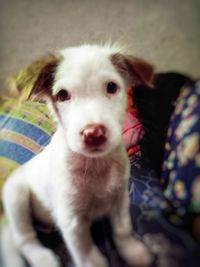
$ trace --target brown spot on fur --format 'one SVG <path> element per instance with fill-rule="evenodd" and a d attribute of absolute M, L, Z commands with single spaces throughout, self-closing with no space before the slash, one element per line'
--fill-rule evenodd
<path fill-rule="evenodd" d="M 51 97 L 51 90 L 54 80 L 54 75 L 57 67 L 60 61 L 61 60 L 54 56 L 51 56 L 45 63 L 43 62 L 44 63 L 34 84 L 30 95 L 45 96 Z"/>
<path fill-rule="evenodd" d="M 16 88 L 20 95 L 20 99 L 22 100 L 33 99 L 31 98 L 37 99 L 45 95 L 50 95 L 50 91 L 52 84 L 54 80 L 54 73 L 56 69 L 57 66 L 61 60 L 59 57 L 52 55 L 47 56 L 47 57 L 37 60 L 34 62 L 28 67 L 22 70 L 12 77 L 10 78 L 9 82 L 12 87 Z"/>
<path fill-rule="evenodd" d="M 153 88 L 154 70 L 152 65 L 144 60 L 127 55 L 125 56 L 119 53 L 111 56 L 111 61 L 114 66 L 115 66 L 119 73 L 127 79 L 130 84 L 128 85 L 137 85 L 142 84 L 147 86 Z"/>

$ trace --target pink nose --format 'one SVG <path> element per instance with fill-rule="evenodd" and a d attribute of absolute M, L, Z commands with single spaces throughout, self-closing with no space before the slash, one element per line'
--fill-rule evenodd
<path fill-rule="evenodd" d="M 105 127 L 105 126 L 98 124 L 90 124 L 85 127 L 85 128 L 81 133 L 82 137 L 83 135 L 84 142 L 87 146 L 91 148 L 98 147 L 102 145 L 106 142 L 107 138 L 107 131 Z"/>

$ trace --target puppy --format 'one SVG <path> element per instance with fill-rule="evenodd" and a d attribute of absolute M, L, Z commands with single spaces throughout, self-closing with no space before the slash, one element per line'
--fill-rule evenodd
<path fill-rule="evenodd" d="M 129 171 L 129 162 L 122 138 L 121 132 L 125 112 L 127 87 L 142 84 L 151 87 L 153 76 L 153 69 L 151 65 L 142 60 L 122 54 L 119 48 L 102 46 L 86 45 L 78 47 L 65 49 L 57 55 L 50 57 L 42 63 L 41 67 L 36 67 L 35 75 L 26 79 L 33 81 L 33 86 L 29 86 L 28 97 L 38 95 L 46 97 L 57 122 L 57 129 L 48 146 L 40 153 L 12 174 L 5 184 L 3 191 L 3 198 L 4 206 L 14 240 L 21 253 L 28 261 L 32 267 L 56 267 L 60 266 L 59 262 L 54 253 L 40 244 L 32 223 L 32 217 L 47 225 L 55 224 L 60 231 L 76 267 L 108 267 L 107 261 L 94 244 L 90 234 L 90 227 L 93 220 L 101 216 L 108 215 L 112 224 L 114 239 L 120 254 L 130 266 L 148 266 L 151 261 L 151 257 L 145 246 L 132 235 L 131 219 L 129 213 L 128 185 Z"/>

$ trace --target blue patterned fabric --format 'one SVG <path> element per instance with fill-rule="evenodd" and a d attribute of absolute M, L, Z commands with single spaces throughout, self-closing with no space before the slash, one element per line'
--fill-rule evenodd
<path fill-rule="evenodd" d="M 175 111 L 171 119 L 166 145 L 165 161 L 163 167 L 162 183 L 164 187 L 164 194 L 166 198 L 176 211 L 176 213 L 182 215 L 187 212 L 193 212 L 200 213 L 200 86 L 197 84 L 191 87 L 187 87 L 183 88 L 177 101 Z"/>
<path fill-rule="evenodd" d="M 132 159 L 131 169 L 130 186 L 130 196 L 132 204 L 131 207 L 131 211 L 133 222 L 133 227 L 139 236 L 148 247 L 151 252 L 155 255 L 155 260 L 152 266 L 155 267 L 196 267 L 200 266 L 200 244 L 196 236 L 190 232 L 189 227 L 183 226 L 181 217 L 177 216 L 171 209 L 169 210 L 164 196 L 163 191 L 158 179 L 145 161 L 144 159 L 136 160 Z M 188 220 L 185 216 L 184 220 Z"/>
<path fill-rule="evenodd" d="M 136 155 L 130 158 L 130 159 L 132 171 L 131 170 L 131 175 L 129 183 L 129 194 L 131 202 L 135 204 L 136 205 L 146 208 L 158 209 L 159 211 L 163 206 L 164 198 L 162 188 L 161 190 L 160 182 L 154 171 L 152 170 L 144 160 L 141 160 L 141 156 Z"/>

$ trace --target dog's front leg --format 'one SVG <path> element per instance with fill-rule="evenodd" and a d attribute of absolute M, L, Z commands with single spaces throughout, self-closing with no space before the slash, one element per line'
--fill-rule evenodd
<path fill-rule="evenodd" d="M 65 242 L 74 262 L 76 267 L 108 267 L 108 263 L 104 257 L 100 252 L 93 242 L 90 231 L 90 228 L 91 222 L 83 220 L 79 218 L 74 215 L 72 215 L 70 220 L 64 222 L 60 221 L 59 226 L 63 235 Z"/>
<path fill-rule="evenodd" d="M 4 187 L 3 192 L 3 197 L 5 212 L 8 219 L 9 223 L 13 236 L 14 241 L 18 249 L 24 256 L 28 261 L 31 267 L 59 267 L 60 265 L 58 260 L 52 251 L 42 246 L 38 239 L 34 228 L 32 224 L 31 210 L 30 203 L 31 197 L 30 188 L 22 178 L 19 171 L 19 176 L 15 175 L 7 181 Z"/>
<path fill-rule="evenodd" d="M 129 209 L 130 209 L 129 204 L 128 190 L 126 190 L 123 195 L 122 199 L 117 204 L 114 210 L 112 211 L 111 220 L 113 227 L 113 229 L 114 239 L 118 248 L 120 254 L 124 259 L 130 266 L 149 266 L 152 260 L 152 257 L 143 243 L 135 238 L 133 235 L 132 225 L 131 220 Z"/>

